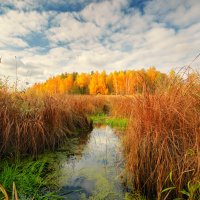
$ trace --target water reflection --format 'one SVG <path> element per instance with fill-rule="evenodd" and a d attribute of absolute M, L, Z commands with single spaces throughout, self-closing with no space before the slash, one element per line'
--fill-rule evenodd
<path fill-rule="evenodd" d="M 124 189 L 119 180 L 119 176 L 122 171 L 122 158 L 119 149 L 119 139 L 113 131 L 109 126 L 103 126 L 95 128 L 91 133 L 90 137 L 86 144 L 81 156 L 79 155 L 74 155 L 62 160 L 61 167 L 61 178 L 59 179 L 60 191 L 60 195 L 64 197 L 64 199 L 74 200 L 85 199 L 123 199 L 124 193 Z"/>

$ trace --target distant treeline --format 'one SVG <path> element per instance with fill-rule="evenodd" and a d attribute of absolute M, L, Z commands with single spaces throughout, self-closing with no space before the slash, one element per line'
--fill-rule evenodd
<path fill-rule="evenodd" d="M 27 90 L 32 91 L 43 94 L 43 93 L 60 94 L 93 94 L 93 95 L 97 94 L 101 94 L 105 95 L 109 94 L 118 95 L 129 95 L 137 93 L 142 93 L 145 89 L 149 92 L 154 92 L 155 88 L 160 84 L 175 76 L 175 72 L 173 70 L 168 74 L 162 73 L 158 71 L 153 67 L 148 68 L 150 69 L 144 70 L 145 69 L 139 70 L 115 71 L 108 74 L 104 71 L 100 73 L 99 71 L 88 73 L 76 73 L 78 72 L 71 73 L 67 73 L 59 75 L 49 78 L 46 82 L 42 83 L 37 83 Z"/>

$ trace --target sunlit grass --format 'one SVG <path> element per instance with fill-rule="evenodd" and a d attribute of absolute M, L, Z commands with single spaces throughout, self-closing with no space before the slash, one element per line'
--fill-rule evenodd
<path fill-rule="evenodd" d="M 71 98 L 68 96 L 46 96 L 40 97 L 32 95 L 4 92 L 0 91 L 0 156 L 13 155 L 32 155 L 36 156 L 40 153 L 46 150 L 54 150 L 69 136 L 75 134 L 89 131 L 92 127 L 88 120 L 84 110 L 85 109 L 77 98 Z"/>
<path fill-rule="evenodd" d="M 126 129 L 128 123 L 128 119 L 126 118 L 118 118 L 109 116 L 105 114 L 96 114 L 98 115 L 94 115 L 90 116 L 90 118 L 93 122 L 95 124 L 101 124 L 108 125 L 114 128 L 117 128 L 121 130 L 125 130 L 125 127 Z"/>

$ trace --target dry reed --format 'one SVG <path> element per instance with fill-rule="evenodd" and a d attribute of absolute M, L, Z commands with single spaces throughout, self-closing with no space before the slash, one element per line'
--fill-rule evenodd
<path fill-rule="evenodd" d="M 0 156 L 18 154 L 29 154 L 36 155 L 41 152 L 47 149 L 49 150 L 53 150 L 62 142 L 64 137 L 79 131 L 87 131 L 91 129 L 91 125 L 88 120 L 86 115 L 83 111 L 84 109 L 81 105 L 77 98 L 73 98 L 58 96 L 49 96 L 39 97 L 22 94 L 8 93 L 10 92 L 0 91 Z"/>
<path fill-rule="evenodd" d="M 164 87 L 157 89 L 153 95 L 145 91 L 144 94 L 136 96 L 132 102 L 130 120 L 127 132 L 124 137 L 124 150 L 127 162 L 127 169 L 132 175 L 132 180 L 134 188 L 146 195 L 158 199 L 172 199 L 176 197 L 180 197 L 184 199 L 200 199 L 200 122 L 200 80 L 197 75 L 195 80 L 183 79 L 170 81 L 164 84 Z M 192 186 L 199 188 L 196 191 Z M 188 182 L 191 187 L 188 189 Z M 183 194 L 185 190 L 188 194 Z"/>

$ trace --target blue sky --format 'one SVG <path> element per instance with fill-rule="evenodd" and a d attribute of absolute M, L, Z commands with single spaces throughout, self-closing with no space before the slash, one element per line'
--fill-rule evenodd
<path fill-rule="evenodd" d="M 0 63 L 0 78 L 9 78 L 11 81 L 15 79 L 15 55 L 17 59 L 19 81 L 20 80 L 22 84 L 27 81 L 31 83 L 43 81 L 50 76 L 66 72 L 88 72 L 97 70 L 101 71 L 104 70 L 108 71 L 147 68 L 154 65 L 159 71 L 167 72 L 173 67 L 181 67 L 188 64 L 200 52 L 200 0 L 194 0 L 119 0 L 20 0 L 0 0 L 0 57 L 2 57 L 2 63 Z M 200 61 L 193 64 L 194 68 L 199 68 Z"/>

